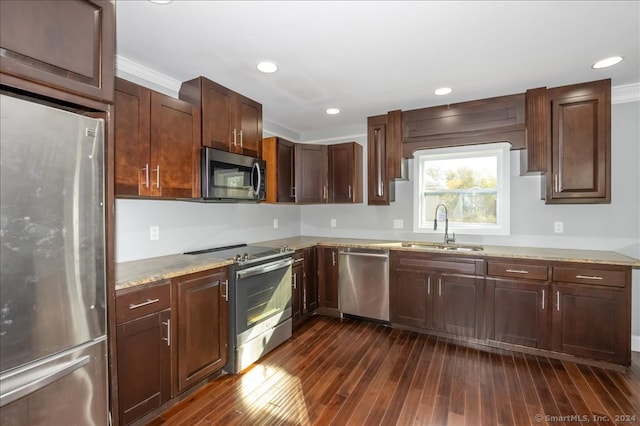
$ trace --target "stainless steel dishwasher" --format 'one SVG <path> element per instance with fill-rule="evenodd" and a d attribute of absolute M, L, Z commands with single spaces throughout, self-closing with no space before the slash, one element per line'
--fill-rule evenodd
<path fill-rule="evenodd" d="M 380 250 L 347 248 L 339 250 L 339 309 L 342 314 L 352 315 L 389 322 L 389 250 Z"/>

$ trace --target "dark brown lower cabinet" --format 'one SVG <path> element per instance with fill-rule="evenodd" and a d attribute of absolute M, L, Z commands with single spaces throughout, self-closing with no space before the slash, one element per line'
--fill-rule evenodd
<path fill-rule="evenodd" d="M 297 250 L 293 256 L 294 262 L 292 269 L 292 317 L 293 327 L 297 327 L 312 315 L 318 306 L 318 293 L 316 275 L 317 275 L 316 262 L 316 252 L 314 247 Z"/>
<path fill-rule="evenodd" d="M 486 282 L 485 325 L 487 332 L 486 339 L 495 341 L 543 349 L 549 349 L 550 343 L 550 323 L 549 286 L 548 282 L 543 281 L 508 279 L 498 279 L 488 278 Z"/>
<path fill-rule="evenodd" d="M 391 323 L 441 332 L 453 335 L 480 339 L 482 332 L 484 309 L 484 278 L 475 276 L 476 271 L 481 269 L 482 261 L 441 257 L 418 253 L 404 254 L 396 252 L 392 254 L 391 268 L 392 274 L 390 285 L 390 313 Z"/>
<path fill-rule="evenodd" d="M 319 307 L 337 310 L 339 306 L 338 303 L 338 263 L 339 257 L 338 249 L 333 247 L 317 247 L 318 277 L 318 299 Z"/>
<path fill-rule="evenodd" d="M 167 332 L 171 311 L 165 310 L 118 326 L 117 331 L 119 400 L 120 418 L 121 424 L 128 424 L 166 402 L 171 397 L 171 350 Z"/>
<path fill-rule="evenodd" d="M 172 384 L 171 351 L 172 347 L 171 334 L 170 285 L 168 280 L 121 291 L 116 294 L 116 337 L 117 351 L 119 424 L 129 424 L 158 407 L 171 398 Z"/>
<path fill-rule="evenodd" d="M 581 357 L 590 358 L 627 365 L 630 363 L 630 337 L 631 333 L 629 317 L 630 313 L 629 293 L 623 288 L 564 283 L 553 283 L 552 347 L 554 351 L 565 353 Z"/>
<path fill-rule="evenodd" d="M 292 299 L 291 303 L 292 313 L 292 322 L 294 326 L 300 323 L 303 314 L 304 298 L 304 277 L 305 269 L 304 265 L 305 259 L 303 250 L 298 250 L 293 257 L 294 262 L 292 268 Z"/>
<path fill-rule="evenodd" d="M 177 344 L 175 351 L 177 374 L 177 393 L 181 392 L 222 368 L 226 364 L 228 347 L 228 285 L 226 268 L 221 268 L 178 277 L 171 280 L 175 294 L 176 311 L 174 315 L 176 320 Z"/>

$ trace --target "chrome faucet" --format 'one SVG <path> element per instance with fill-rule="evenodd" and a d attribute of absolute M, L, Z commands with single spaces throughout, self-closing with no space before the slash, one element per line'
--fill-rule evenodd
<path fill-rule="evenodd" d="M 439 203 L 436 207 L 435 212 L 434 222 L 434 226 L 433 231 L 437 230 L 438 221 L 437 217 L 439 208 L 442 206 L 445 210 L 445 225 L 444 244 L 447 244 L 455 242 L 455 233 L 453 233 L 452 237 L 449 237 L 448 232 L 448 210 L 447 205 L 443 203 Z"/>

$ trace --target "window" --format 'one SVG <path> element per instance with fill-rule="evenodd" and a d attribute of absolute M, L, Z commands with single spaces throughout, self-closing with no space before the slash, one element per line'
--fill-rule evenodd
<path fill-rule="evenodd" d="M 509 154 L 510 144 L 506 143 L 489 144 L 417 151 L 414 155 L 415 163 L 415 175 L 414 232 L 443 232 L 444 228 L 439 226 L 437 231 L 433 231 L 436 206 L 441 202 L 447 206 L 449 222 L 449 233 L 456 232 L 463 234 L 508 235 L 510 231 L 509 208 Z M 445 210 L 441 207 L 438 211 L 438 221 L 445 220 Z"/>

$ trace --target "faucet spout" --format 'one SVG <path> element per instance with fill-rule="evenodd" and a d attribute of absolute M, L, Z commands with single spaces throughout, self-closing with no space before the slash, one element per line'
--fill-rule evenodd
<path fill-rule="evenodd" d="M 436 207 L 434 215 L 434 230 L 437 230 L 438 220 L 437 216 L 439 208 L 443 207 L 445 211 L 445 226 L 444 243 L 446 244 L 455 242 L 455 232 L 452 237 L 449 237 L 448 232 L 448 209 L 446 203 L 439 203 Z"/>

